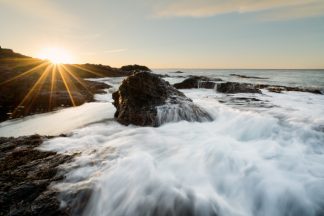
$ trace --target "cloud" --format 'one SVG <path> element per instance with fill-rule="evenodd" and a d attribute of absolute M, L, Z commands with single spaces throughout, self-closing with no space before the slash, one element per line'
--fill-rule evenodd
<path fill-rule="evenodd" d="M 115 49 L 111 50 L 106 50 L 103 52 L 108 53 L 118 53 L 123 52 L 128 50 L 126 49 Z"/>
<path fill-rule="evenodd" d="M 287 1 L 279 0 L 198 0 L 177 0 L 173 1 L 168 0 L 156 6 L 154 14 L 159 17 L 206 17 L 229 13 L 262 13 L 263 18 L 274 19 L 283 19 L 298 18 L 314 16 L 324 16 L 324 0 L 285 0 Z"/>

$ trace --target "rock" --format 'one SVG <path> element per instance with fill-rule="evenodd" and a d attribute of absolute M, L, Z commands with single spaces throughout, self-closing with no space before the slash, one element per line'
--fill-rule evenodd
<path fill-rule="evenodd" d="M 151 70 L 147 67 L 146 66 L 138 65 L 134 64 L 136 65 L 130 65 L 122 66 L 120 69 L 121 71 L 130 73 L 141 72 L 151 72 Z"/>
<path fill-rule="evenodd" d="M 280 93 L 282 93 L 282 91 L 289 91 L 306 92 L 316 94 L 323 94 L 321 89 L 305 87 L 297 87 L 299 86 L 294 87 L 284 86 L 277 85 L 259 84 L 254 85 L 258 88 L 262 89 L 266 89 L 271 92 Z"/>
<path fill-rule="evenodd" d="M 86 81 L 86 83 L 88 86 L 89 90 L 93 93 L 98 94 L 105 93 L 107 93 L 103 90 L 111 88 L 112 86 L 109 85 L 105 83 L 93 81 Z"/>
<path fill-rule="evenodd" d="M 268 79 L 270 78 L 258 77 L 254 76 L 250 76 L 235 74 L 230 74 L 230 76 L 233 76 L 241 78 L 250 79 Z"/>
<path fill-rule="evenodd" d="M 213 89 L 215 86 L 215 81 L 223 81 L 220 79 L 211 79 L 207 77 L 201 76 L 191 76 L 180 83 L 178 83 L 174 84 L 174 87 L 178 89 L 183 89 L 198 88 L 202 88 Z"/>
<path fill-rule="evenodd" d="M 217 91 L 223 93 L 257 93 L 261 93 L 260 89 L 258 89 L 255 85 L 246 83 L 245 83 L 228 82 L 224 83 L 221 83 L 217 84 Z"/>
<path fill-rule="evenodd" d="M 166 122 L 183 120 L 192 121 L 203 121 L 212 119 L 207 112 L 204 111 L 193 103 L 191 99 L 187 98 L 184 94 L 154 74 L 146 72 L 138 72 L 124 79 L 118 91 L 113 93 L 114 105 L 117 109 L 115 116 L 118 122 L 125 125 L 132 124 L 142 126 L 158 126 Z"/>
<path fill-rule="evenodd" d="M 41 73 L 41 69 L 39 72 L 32 74 L 28 76 L 24 76 L 18 79 L 7 82 L 11 78 L 15 76 L 13 72 L 11 76 L 5 77 L 0 77 L 0 96 L 0 121 L 6 120 L 9 118 L 17 118 L 33 114 L 51 111 L 62 107 L 77 106 L 87 102 L 94 101 L 94 95 L 100 93 L 107 93 L 103 90 L 111 87 L 104 83 L 79 79 L 80 80 L 73 79 L 69 79 L 68 85 L 70 90 L 68 91 L 60 75 L 58 76 L 53 84 L 52 81 L 51 76 L 47 76 L 43 83 L 35 88 L 33 88 L 34 83 L 38 80 Z M 12 65 L 9 68 L 15 72 L 14 65 Z M 26 98 L 27 92 L 30 92 L 30 96 Z M 0 62 L 0 72 L 2 67 Z M 71 98 L 72 95 L 73 101 Z"/>
<path fill-rule="evenodd" d="M 90 188 L 84 187 L 86 188 L 80 188 L 76 191 L 68 191 L 61 194 L 60 197 L 62 199 L 66 206 L 66 208 L 65 208 L 67 212 L 71 213 L 71 215 L 83 215 L 84 211 L 85 210 L 93 192 L 94 191 Z"/>
<path fill-rule="evenodd" d="M 27 116 L 32 114 L 48 112 L 58 109 L 62 107 L 77 106 L 87 102 L 94 101 L 94 94 L 107 93 L 103 90 L 110 87 L 103 83 L 97 83 L 93 81 L 84 80 L 84 78 L 113 77 L 118 77 L 127 76 L 130 74 L 119 69 L 105 65 L 97 64 L 66 64 L 55 67 L 48 61 L 25 56 L 17 53 L 10 49 L 6 49 L 0 48 L 0 104 L 0 122 L 5 120 Z M 70 97 L 70 92 L 73 97 L 73 103 Z"/>
<path fill-rule="evenodd" d="M 167 74 L 157 74 L 158 77 L 162 78 L 166 78 L 171 77 Z"/>
<path fill-rule="evenodd" d="M 56 154 L 55 152 L 40 151 L 34 148 L 41 144 L 44 140 L 51 137 L 42 137 L 38 135 L 34 135 L 30 136 L 15 138 L 0 138 L 0 145 L 1 149 L 0 160 L 0 215 L 66 215 L 66 211 L 64 209 L 60 209 L 60 203 L 57 197 L 57 193 L 48 187 L 51 184 L 63 178 L 63 173 L 58 173 L 58 166 L 71 160 L 72 156 Z"/>
<path fill-rule="evenodd" d="M 9 58 L 32 58 L 18 53 L 16 53 L 12 50 L 10 49 L 1 48 L 1 45 L 0 48 L 0 59 Z"/>
<path fill-rule="evenodd" d="M 176 73 L 180 74 L 181 73 L 185 73 L 181 71 L 176 71 L 174 72 L 169 72 L 172 73 Z"/>

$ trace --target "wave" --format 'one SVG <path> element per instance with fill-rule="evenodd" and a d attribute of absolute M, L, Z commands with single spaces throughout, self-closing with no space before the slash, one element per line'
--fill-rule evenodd
<path fill-rule="evenodd" d="M 198 89 L 184 91 L 194 102 L 208 111 L 215 119 L 211 122 L 190 122 L 184 121 L 167 123 L 157 128 L 129 126 L 123 126 L 113 121 L 92 124 L 74 131 L 71 137 L 61 137 L 49 140 L 40 149 L 52 150 L 66 154 L 77 154 L 75 161 L 64 168 L 70 170 L 64 182 L 53 186 L 62 192 L 62 203 L 65 193 L 91 187 L 92 196 L 83 214 L 88 215 L 232 215 L 321 215 L 324 211 L 324 133 L 319 128 L 324 122 L 323 97 L 304 93 L 292 93 L 278 94 L 266 92 L 257 98 L 275 105 L 270 109 L 261 108 L 248 110 L 235 108 L 220 103 L 216 100 L 220 95 L 211 90 Z"/>

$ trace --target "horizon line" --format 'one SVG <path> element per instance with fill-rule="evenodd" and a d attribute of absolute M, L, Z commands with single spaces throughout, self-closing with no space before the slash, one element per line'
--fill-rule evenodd
<path fill-rule="evenodd" d="M 184 67 L 184 68 L 177 67 L 173 68 L 171 67 L 169 68 L 152 68 L 150 69 L 161 70 L 324 70 L 324 68 L 188 68 Z"/>

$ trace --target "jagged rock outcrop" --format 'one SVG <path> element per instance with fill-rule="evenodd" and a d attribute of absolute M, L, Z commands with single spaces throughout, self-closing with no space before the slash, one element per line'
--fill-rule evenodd
<path fill-rule="evenodd" d="M 216 81 L 223 81 L 220 79 L 211 79 L 207 77 L 201 76 L 190 76 L 190 77 L 179 83 L 174 84 L 174 87 L 178 89 L 182 89 L 199 88 L 203 88 L 212 89 L 215 87 Z"/>
<path fill-rule="evenodd" d="M 184 94 L 154 74 L 146 72 L 139 72 L 127 77 L 122 83 L 118 91 L 113 93 L 114 105 L 117 110 L 115 114 L 117 121 L 125 125 L 132 124 L 142 126 L 158 126 L 166 122 L 185 120 L 190 121 L 201 121 L 212 120 L 211 116 L 205 111 L 193 103 L 191 99 L 187 98 Z"/>
<path fill-rule="evenodd" d="M 123 66 L 120 68 L 121 71 L 129 73 L 142 72 L 151 72 L 151 71 L 148 67 L 140 65 L 136 65 L 137 64 L 133 65 L 129 65 Z"/>
<path fill-rule="evenodd" d="M 217 84 L 217 88 L 215 89 L 219 92 L 224 93 L 229 93 L 233 94 L 238 93 L 261 93 L 261 91 L 259 88 L 252 84 L 246 83 L 228 82 L 224 82 L 226 83 L 221 83 Z"/>

